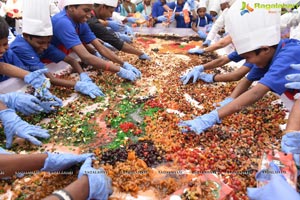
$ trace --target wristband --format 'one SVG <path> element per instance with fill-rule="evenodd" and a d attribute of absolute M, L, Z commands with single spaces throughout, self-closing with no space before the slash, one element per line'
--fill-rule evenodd
<path fill-rule="evenodd" d="M 55 191 L 51 194 L 59 198 L 59 200 L 73 200 L 73 198 L 71 196 L 67 191 L 63 190 L 59 190 Z"/>
<path fill-rule="evenodd" d="M 214 74 L 212 78 L 213 82 L 215 82 L 215 76 L 218 74 Z"/>

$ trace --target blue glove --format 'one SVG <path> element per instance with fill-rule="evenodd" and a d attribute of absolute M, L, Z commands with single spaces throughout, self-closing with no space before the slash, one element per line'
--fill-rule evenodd
<path fill-rule="evenodd" d="M 144 53 L 138 57 L 140 58 L 138 59 L 143 60 L 151 60 L 149 56 L 145 53 Z"/>
<path fill-rule="evenodd" d="M 124 34 L 134 36 L 134 32 L 133 32 L 132 28 L 127 25 L 126 24 L 123 32 Z"/>
<path fill-rule="evenodd" d="M 218 103 L 214 103 L 214 106 L 218 109 L 222 108 L 223 107 L 228 104 L 234 100 L 234 98 L 230 97 L 226 97 L 224 100 Z"/>
<path fill-rule="evenodd" d="M 107 48 L 113 51 L 117 51 L 117 49 L 113 46 L 110 44 L 106 42 L 104 42 L 103 45 Z"/>
<path fill-rule="evenodd" d="M 192 48 L 188 50 L 188 53 L 193 54 L 197 54 L 202 55 L 205 51 L 204 50 L 197 47 L 193 48 Z"/>
<path fill-rule="evenodd" d="M 149 16 L 144 14 L 142 14 L 145 20 L 148 21 L 149 20 Z"/>
<path fill-rule="evenodd" d="M 132 39 L 134 39 L 126 34 L 118 33 L 117 32 L 118 37 L 125 42 L 130 43 L 132 43 Z"/>
<path fill-rule="evenodd" d="M 94 99 L 95 98 L 98 96 L 105 96 L 104 94 L 97 85 L 92 82 L 89 82 L 77 81 L 74 88 L 75 88 L 75 91 L 81 92 L 83 94 L 88 95 L 92 98 Z"/>
<path fill-rule="evenodd" d="M 62 100 L 55 96 L 56 95 L 51 94 L 49 90 L 48 90 L 44 92 L 44 96 L 42 97 L 41 98 L 42 101 L 40 105 L 41 105 L 46 113 L 48 113 L 56 110 L 55 106 L 56 107 L 60 107 L 64 104 L 62 104 Z"/>
<path fill-rule="evenodd" d="M 93 82 L 91 78 L 90 78 L 86 72 L 82 72 L 81 74 L 80 72 L 80 81 L 85 82 Z"/>
<path fill-rule="evenodd" d="M 290 74 L 285 76 L 286 81 L 287 80 L 292 81 L 292 83 L 289 83 L 285 84 L 285 87 L 288 88 L 295 89 L 299 90 L 300 88 L 300 71 L 299 74 Z M 291 67 L 295 69 L 300 70 L 300 64 L 291 64 Z M 296 99 L 300 99 L 300 93 L 298 93 L 293 97 Z"/>
<path fill-rule="evenodd" d="M 194 10 L 195 10 L 195 4 L 194 0 L 187 0 L 187 2 L 189 6 L 191 11 Z"/>
<path fill-rule="evenodd" d="M 80 155 L 70 154 L 58 153 L 54 153 L 46 152 L 48 156 L 45 161 L 43 168 L 40 170 L 43 171 L 54 172 L 70 168 L 72 166 L 85 161 L 88 158 L 93 156 L 93 154 L 91 153 L 84 154 Z"/>
<path fill-rule="evenodd" d="M 205 40 L 202 45 L 203 46 L 207 47 L 210 46 L 211 42 L 211 40 Z"/>
<path fill-rule="evenodd" d="M 37 90 L 41 90 L 42 93 L 43 91 L 41 89 L 49 89 L 50 87 L 50 83 L 49 79 L 46 78 L 44 74 L 48 72 L 48 69 L 42 69 L 31 72 L 24 77 L 24 82 L 31 85 Z"/>
<path fill-rule="evenodd" d="M 24 121 L 18 116 L 17 115 L 14 110 L 10 109 L 6 109 L 1 111 L 0 112 L 0 118 L 4 127 L 4 132 L 6 136 L 6 148 L 10 148 L 12 144 L 14 135 L 15 135 L 26 140 L 27 140 L 35 145 L 42 145 L 42 142 L 41 142 L 34 137 L 47 138 L 51 137 L 50 136 L 47 130 L 45 130 L 38 126 L 31 125 Z"/>
<path fill-rule="evenodd" d="M 247 188 L 247 192 L 248 196 L 251 200 L 277 200 L 288 199 L 299 200 L 300 198 L 299 194 L 290 186 L 281 173 L 277 172 L 280 171 L 278 166 L 271 162 L 270 167 L 274 169 L 273 170 L 269 170 L 262 175 L 262 173 L 258 172 L 256 178 L 262 180 L 270 180 L 270 182 L 266 185 L 260 188 Z M 261 175 L 264 177 L 259 177 Z"/>
<path fill-rule="evenodd" d="M 199 79 L 200 79 L 205 82 L 208 83 L 212 83 L 215 81 L 213 80 L 214 74 L 209 74 L 202 72 L 201 74 L 200 72 Z"/>
<path fill-rule="evenodd" d="M 128 17 L 126 18 L 129 23 L 135 23 L 137 20 L 137 18 L 132 17 Z"/>
<path fill-rule="evenodd" d="M 164 22 L 168 20 L 166 16 L 162 15 L 157 17 L 157 21 L 162 22 Z"/>
<path fill-rule="evenodd" d="M 113 31 L 117 32 L 124 31 L 125 29 L 125 25 L 122 24 L 116 21 L 110 20 L 108 21 L 108 25 Z"/>
<path fill-rule="evenodd" d="M 136 78 L 135 72 L 134 74 L 131 70 L 127 70 L 121 67 L 120 66 L 120 70 L 117 74 L 119 77 L 130 80 L 131 81 L 135 81 L 137 77 Z"/>
<path fill-rule="evenodd" d="M 122 67 L 133 72 L 136 76 L 137 78 L 141 77 L 141 72 L 136 68 L 127 62 L 124 62 L 123 66 Z"/>
<path fill-rule="evenodd" d="M 218 112 L 215 110 L 214 110 L 209 113 L 198 117 L 197 117 L 193 120 L 189 120 L 180 122 L 178 125 L 179 126 L 187 127 L 189 128 L 184 128 L 183 127 L 182 132 L 193 131 L 197 134 L 199 134 L 211 127 L 215 124 L 217 123 L 221 123 L 221 120 L 219 119 Z"/>
<path fill-rule="evenodd" d="M 29 115 L 37 113 L 43 111 L 43 109 L 40 105 L 40 100 L 33 96 L 28 94 L 15 92 L 11 92 L 13 93 L 9 93 L 0 95 L 0 101 L 1 101 L 9 108 L 13 109 L 26 115 Z"/>
<path fill-rule="evenodd" d="M 288 153 L 293 153 L 294 160 L 297 166 L 300 166 L 300 159 L 299 161 L 300 155 L 300 132 L 288 132 L 290 133 L 286 133 L 282 138 L 281 143 L 281 148 L 283 152 Z"/>
<path fill-rule="evenodd" d="M 198 65 L 200 66 L 195 66 L 192 70 L 185 75 L 180 77 L 180 78 L 184 85 L 188 83 L 191 78 L 193 78 L 193 83 L 194 83 L 199 79 L 200 73 L 204 71 L 204 69 L 203 65 Z"/>
<path fill-rule="evenodd" d="M 199 30 L 198 33 L 199 37 L 202 39 L 206 39 L 207 36 L 206 33 L 202 32 L 204 31 Z"/>
<path fill-rule="evenodd" d="M 184 14 L 181 10 L 181 12 L 179 12 L 179 16 L 184 16 Z"/>
<path fill-rule="evenodd" d="M 81 176 L 86 175 L 88 176 L 89 184 L 89 195 L 88 200 L 93 199 L 108 199 L 108 198 L 112 193 L 112 187 L 111 180 L 108 176 L 107 177 L 105 172 L 101 167 L 100 169 L 96 169 L 92 167 L 92 159 L 88 157 L 81 167 L 78 176 L 78 178 L 83 177 Z"/>

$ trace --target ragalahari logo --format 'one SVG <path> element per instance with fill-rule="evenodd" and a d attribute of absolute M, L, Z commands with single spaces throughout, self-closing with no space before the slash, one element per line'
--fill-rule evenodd
<path fill-rule="evenodd" d="M 251 7 L 250 6 L 249 4 L 243 1 L 242 4 L 242 6 L 240 14 L 243 15 L 247 13 L 252 12 L 255 10 Z"/>

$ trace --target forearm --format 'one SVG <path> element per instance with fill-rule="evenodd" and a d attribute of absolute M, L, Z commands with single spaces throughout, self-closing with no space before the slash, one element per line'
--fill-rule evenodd
<path fill-rule="evenodd" d="M 47 154 L 33 154 L 29 155 L 13 154 L 9 155 L 5 154 L 0 154 L 0 169 L 1 173 L 0 174 L 0 178 L 12 176 L 13 175 L 17 172 L 25 172 L 39 170 L 43 168 L 45 160 L 46 160 L 47 156 Z"/>
<path fill-rule="evenodd" d="M 74 87 L 76 83 L 75 81 L 60 79 L 61 78 L 57 78 L 51 73 L 47 73 L 45 74 L 47 78 L 49 78 L 52 85 L 60 86 L 69 88 L 73 88 Z"/>
<path fill-rule="evenodd" d="M 88 177 L 85 175 L 83 175 L 83 176 L 72 183 L 63 189 L 66 191 L 70 194 L 73 199 L 80 200 L 84 200 L 88 198 L 89 194 L 89 184 Z M 59 198 L 53 195 L 47 196 L 49 197 L 44 198 L 44 200 L 59 200 Z"/>
<path fill-rule="evenodd" d="M 204 49 L 206 53 L 207 52 L 211 52 L 225 47 L 230 44 L 232 40 L 230 36 L 228 34 L 227 36 L 215 43 Z"/>
<path fill-rule="evenodd" d="M 249 79 L 245 78 L 241 80 L 235 88 L 231 94 L 230 97 L 235 98 L 239 97 L 242 94 L 247 91 L 250 86 L 251 86 L 253 82 L 248 80 Z"/>
<path fill-rule="evenodd" d="M 204 69 L 205 70 L 212 69 L 223 66 L 224 65 L 230 62 L 230 61 L 227 56 L 223 56 L 221 57 L 216 59 L 203 65 Z"/>
<path fill-rule="evenodd" d="M 218 114 L 220 119 L 221 119 L 234 113 L 239 111 L 256 102 L 264 96 L 270 89 L 267 87 L 263 85 L 258 83 L 256 86 L 246 92 L 245 92 L 236 98 L 231 102 L 218 110 Z"/>
<path fill-rule="evenodd" d="M 286 130 L 289 131 L 300 131 L 300 121 L 299 123 L 300 119 L 300 99 L 297 99 L 294 104 L 290 113 L 287 124 Z"/>
<path fill-rule="evenodd" d="M 6 63 L 0 62 L 0 74 L 2 74 L 10 77 L 14 77 L 22 79 L 24 79 L 25 76 L 31 72 L 29 72 L 24 70 L 20 68 L 10 64 Z"/>
<path fill-rule="evenodd" d="M 229 73 L 223 74 L 219 74 L 215 75 L 214 80 L 216 82 L 222 82 L 237 81 L 243 78 L 250 70 L 248 67 L 242 66 L 241 67 L 234 71 Z"/>
<path fill-rule="evenodd" d="M 93 46 L 95 47 L 100 54 L 108 59 L 113 62 L 120 64 L 122 66 L 124 63 L 125 62 L 121 60 L 123 59 L 121 59 L 113 52 L 100 43 L 98 40 L 93 40 L 95 41 L 92 41 Z"/>
<path fill-rule="evenodd" d="M 122 51 L 127 53 L 134 54 L 139 56 L 143 54 L 143 52 L 133 47 L 129 44 L 125 42 L 122 44 L 124 44 L 121 50 Z"/>
<path fill-rule="evenodd" d="M 80 58 L 84 63 L 91 65 L 97 69 L 99 69 L 112 72 L 118 72 L 120 71 L 120 67 L 118 66 L 116 66 L 109 62 L 107 62 L 99 58 L 94 55 L 90 54 L 83 45 L 79 45 L 72 47 L 72 49 Z"/>
<path fill-rule="evenodd" d="M 79 74 L 83 72 L 83 70 L 78 61 L 69 56 L 66 56 L 64 60 L 64 62 L 68 63 L 74 70 L 75 68 L 75 71 L 79 73 Z"/>

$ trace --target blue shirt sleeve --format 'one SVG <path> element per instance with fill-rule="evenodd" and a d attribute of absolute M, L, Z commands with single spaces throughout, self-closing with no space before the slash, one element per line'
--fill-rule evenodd
<path fill-rule="evenodd" d="M 46 59 L 44 58 L 51 60 L 53 62 L 57 63 L 61 61 L 63 61 L 66 56 L 66 54 L 61 51 L 55 47 L 55 46 L 51 44 L 48 48 L 49 49 L 46 49 L 40 57 L 42 59 Z"/>
<path fill-rule="evenodd" d="M 255 67 L 255 65 L 251 63 L 246 62 L 242 65 L 245 66 L 251 69 L 254 65 Z"/>
<path fill-rule="evenodd" d="M 228 55 L 228 59 L 232 60 L 230 61 L 238 62 L 244 59 L 235 51 L 233 52 Z"/>
<path fill-rule="evenodd" d="M 208 23 L 209 24 L 213 22 L 212 17 L 210 14 L 206 13 L 206 15 Z"/>
<path fill-rule="evenodd" d="M 268 87 L 274 92 L 280 95 L 286 91 L 287 91 L 287 88 L 285 88 L 285 84 L 289 82 L 285 78 L 285 76 L 289 74 L 299 73 L 299 70 L 294 69 L 289 66 L 292 64 L 300 63 L 300 43 L 298 40 L 294 40 L 290 39 L 283 43 L 279 43 L 271 64 L 266 74 L 260 79 L 259 83 L 260 83 Z"/>
<path fill-rule="evenodd" d="M 253 64 L 252 63 L 252 67 L 250 71 L 246 77 L 249 81 L 255 81 L 260 80 L 263 76 L 264 78 L 264 76 L 268 70 L 268 68 L 260 68 Z M 246 66 L 245 64 L 244 66 Z"/>
<path fill-rule="evenodd" d="M 22 62 L 14 52 L 10 49 L 8 49 L 3 56 L 3 58 L 4 62 L 18 67 L 26 70 L 26 69 L 23 63 Z"/>

